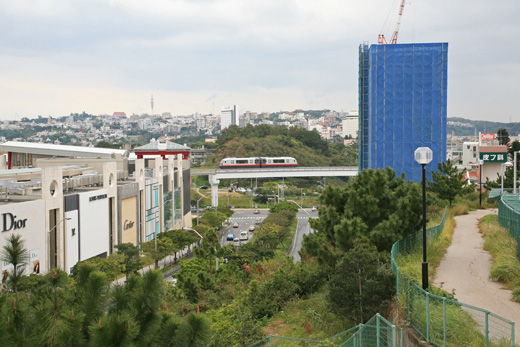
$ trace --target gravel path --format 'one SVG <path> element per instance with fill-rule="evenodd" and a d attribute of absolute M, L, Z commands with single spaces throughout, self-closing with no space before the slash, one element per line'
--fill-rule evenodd
<path fill-rule="evenodd" d="M 501 284 L 493 281 L 489 278 L 492 261 L 491 256 L 488 252 L 483 250 L 484 241 L 479 232 L 478 220 L 488 214 L 497 214 L 497 209 L 472 211 L 468 214 L 455 217 L 456 225 L 453 236 L 452 242 L 436 271 L 434 282 L 435 286 L 442 286 L 448 293 L 454 288 L 456 298 L 461 302 L 482 308 L 515 322 L 515 337 L 520 337 L 520 304 L 510 300 L 511 296 L 511 291 L 502 288 Z"/>

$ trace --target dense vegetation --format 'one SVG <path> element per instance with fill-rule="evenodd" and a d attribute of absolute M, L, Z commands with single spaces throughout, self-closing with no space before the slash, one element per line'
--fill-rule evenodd
<path fill-rule="evenodd" d="M 420 186 L 397 176 L 391 169 L 381 170 L 366 170 L 343 186 L 327 187 L 321 197 L 320 218 L 311 223 L 316 232 L 305 238 L 300 262 L 295 264 L 286 254 L 296 223 L 295 205 L 287 202 L 272 206 L 270 215 L 256 229 L 250 242 L 240 247 L 227 246 L 221 247 L 216 229 L 230 212 L 226 209 L 206 213 L 196 228 L 204 237 L 196 251 L 197 257 L 190 260 L 182 260 L 177 285 L 162 282 L 156 271 L 142 277 L 136 273 L 140 259 L 133 248 L 121 245 L 115 258 L 119 271 L 127 274 L 129 279 L 125 286 L 108 286 L 111 280 L 110 271 L 99 262 L 86 262 L 78 265 L 71 278 L 56 270 L 44 276 L 18 277 L 15 265 L 13 275 L 4 283 L 6 290 L 0 296 L 0 342 L 4 345 L 33 343 L 37 345 L 168 345 L 185 346 L 186 338 L 198 339 L 198 346 L 242 346 L 250 344 L 270 333 L 321 339 L 334 335 L 370 318 L 376 311 L 385 314 L 393 297 L 395 279 L 389 264 L 389 248 L 395 241 L 420 228 L 421 217 Z M 173 233 L 166 233 L 158 239 L 157 255 L 151 244 L 142 246 L 152 258 L 171 252 L 172 243 L 181 244 L 195 241 Z M 428 195 L 429 213 L 436 215 L 450 200 L 430 191 Z M 22 264 L 25 259 L 11 259 L 3 253 L 2 259 L 8 263 Z M 478 196 L 474 192 L 463 197 L 477 204 Z M 452 201 L 456 208 L 464 192 L 459 192 Z M 218 270 L 215 262 L 219 258 Z"/>
<path fill-rule="evenodd" d="M 346 147 L 342 144 L 331 144 L 321 138 L 317 131 L 309 131 L 299 127 L 293 127 L 262 125 L 253 126 L 249 125 L 244 128 L 232 126 L 224 130 L 217 142 L 218 148 L 211 156 L 207 165 L 213 167 L 217 166 L 221 159 L 229 157 L 272 156 L 290 156 L 296 158 L 300 166 L 338 166 L 357 165 L 357 146 Z"/>

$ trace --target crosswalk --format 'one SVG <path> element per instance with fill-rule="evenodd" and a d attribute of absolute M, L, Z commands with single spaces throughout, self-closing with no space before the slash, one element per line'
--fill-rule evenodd
<path fill-rule="evenodd" d="M 257 218 L 261 221 L 262 221 L 267 217 L 230 217 L 229 220 L 230 222 L 242 220 L 256 220 Z M 316 217 L 302 216 L 298 216 L 296 218 L 301 219 L 318 218 Z"/>

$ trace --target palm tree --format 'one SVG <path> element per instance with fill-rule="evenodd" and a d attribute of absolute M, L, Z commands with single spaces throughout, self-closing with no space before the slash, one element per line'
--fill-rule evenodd
<path fill-rule="evenodd" d="M 18 301 L 18 283 L 23 274 L 25 270 L 26 265 L 29 260 L 29 254 L 27 250 L 24 246 L 25 242 L 21 237 L 21 235 L 16 235 L 12 234 L 10 238 L 7 240 L 7 244 L 3 248 L 1 256 L 1 260 L 12 265 L 12 268 L 9 272 L 8 278 L 8 282 L 13 288 L 15 292 L 16 298 Z"/>

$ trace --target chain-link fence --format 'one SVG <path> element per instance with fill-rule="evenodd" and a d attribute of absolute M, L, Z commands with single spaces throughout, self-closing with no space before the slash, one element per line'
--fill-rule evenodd
<path fill-rule="evenodd" d="M 514 322 L 508 320 L 486 310 L 436 295 L 430 293 L 424 290 L 398 269 L 395 259 L 398 255 L 406 255 L 422 245 L 422 230 L 400 240 L 393 245 L 391 253 L 392 267 L 396 274 L 396 291 L 398 299 L 405 309 L 406 319 L 415 330 L 428 342 L 437 346 L 514 346 Z M 438 226 L 427 229 L 426 237 L 429 242 L 438 238 L 444 226 L 446 215 L 446 210 L 441 222 Z"/>
<path fill-rule="evenodd" d="M 520 205 L 519 194 L 504 194 L 497 198 L 498 202 L 498 219 L 501 226 L 507 229 L 512 236 L 517 242 L 520 246 Z M 520 247 L 518 247 L 518 257 L 520 261 Z"/>

